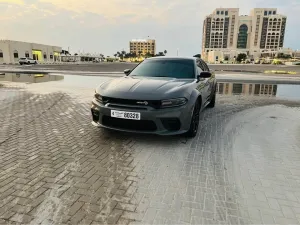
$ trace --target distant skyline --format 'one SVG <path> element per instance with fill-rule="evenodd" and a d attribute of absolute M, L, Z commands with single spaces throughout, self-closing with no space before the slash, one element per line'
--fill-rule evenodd
<path fill-rule="evenodd" d="M 59 46 L 67 50 L 69 46 L 71 53 L 86 52 L 95 53 L 101 53 L 107 56 L 122 50 L 129 51 L 129 43 L 130 39 L 151 38 L 156 39 L 157 47 L 157 52 L 167 50 L 169 55 L 176 55 L 179 48 L 179 55 L 186 56 L 191 56 L 201 52 L 202 31 L 203 21 L 206 15 L 210 14 L 216 8 L 220 7 L 229 8 L 240 8 L 240 14 L 249 14 L 252 8 L 260 8 L 271 7 L 278 8 L 278 13 L 287 15 L 287 26 L 284 47 L 289 47 L 295 49 L 300 49 L 299 35 L 300 37 L 299 22 L 300 0 L 229 0 L 225 1 L 217 0 L 204 1 L 200 0 L 166 0 L 162 1 L 152 0 L 111 0 L 107 1 L 99 0 L 0 0 L 0 39 L 7 39 L 32 42 Z"/>

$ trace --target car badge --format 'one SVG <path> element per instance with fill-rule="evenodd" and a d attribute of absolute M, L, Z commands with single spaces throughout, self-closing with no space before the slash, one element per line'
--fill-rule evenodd
<path fill-rule="evenodd" d="M 148 104 L 148 102 L 146 101 L 142 101 L 144 102 L 137 102 L 137 104 L 149 105 Z"/>

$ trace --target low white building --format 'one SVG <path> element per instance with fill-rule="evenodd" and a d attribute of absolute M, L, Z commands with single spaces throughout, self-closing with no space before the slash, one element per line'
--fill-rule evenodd
<path fill-rule="evenodd" d="M 50 63 L 60 61 L 60 55 L 62 51 L 62 48 L 57 46 L 53 46 L 33 43 L 17 41 L 9 40 L 0 40 L 0 64 L 11 64 L 18 63 L 19 59 L 20 58 L 24 57 L 28 57 L 32 58 L 36 60 L 40 63 Z"/>

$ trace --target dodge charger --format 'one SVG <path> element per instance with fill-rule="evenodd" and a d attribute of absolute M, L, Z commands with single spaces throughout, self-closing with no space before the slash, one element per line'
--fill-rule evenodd
<path fill-rule="evenodd" d="M 101 84 L 96 88 L 91 108 L 92 118 L 92 124 L 95 126 L 121 131 L 147 133 L 151 133 L 161 135 L 169 135 L 184 134 L 190 137 L 195 137 L 198 130 L 200 113 L 206 107 L 214 107 L 216 99 L 216 81 L 214 72 L 210 71 L 206 63 L 202 60 L 198 58 L 170 57 L 155 57 L 146 59 L 131 70 L 124 70 L 125 76 L 107 81 Z"/>

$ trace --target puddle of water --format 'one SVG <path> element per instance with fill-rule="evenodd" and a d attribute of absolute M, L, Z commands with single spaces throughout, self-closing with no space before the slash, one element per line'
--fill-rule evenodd
<path fill-rule="evenodd" d="M 64 76 L 53 75 L 43 74 L 28 74 L 10 73 L 3 73 L 1 74 L 0 75 L 0 82 L 3 81 L 15 82 L 20 83 L 42 83 L 52 81 L 60 81 L 64 79 Z"/>
<path fill-rule="evenodd" d="M 64 78 L 64 85 L 75 87 L 86 88 L 93 88 L 93 89 L 100 85 L 101 83 L 115 78 L 113 77 L 95 76 L 87 76 L 69 75 L 65 75 Z"/>
<path fill-rule="evenodd" d="M 256 83 L 244 83 L 236 82 L 238 83 L 230 82 L 219 82 L 217 88 L 217 93 L 221 95 L 235 95 L 254 96 L 271 97 L 275 97 L 287 99 L 292 99 L 299 100 L 300 98 L 300 85 L 280 84 L 268 84 L 262 83 L 264 84 Z"/>
<path fill-rule="evenodd" d="M 284 84 L 274 84 L 273 85 L 271 81 L 268 85 L 265 80 L 264 83 L 254 82 L 255 83 L 243 82 L 236 82 L 218 82 L 217 93 L 221 95 L 235 95 L 254 96 L 275 97 L 287 99 L 298 100 L 300 99 L 300 85 Z M 56 85 L 54 86 L 60 89 L 66 88 L 74 90 L 79 89 L 94 89 L 103 82 L 113 79 L 116 77 L 94 76 L 64 75 L 34 74 L 26 74 L 6 73 L 4 74 L 0 74 L 0 81 L 20 82 L 25 83 L 42 83 L 51 81 L 55 81 Z"/>
<path fill-rule="evenodd" d="M 59 85 L 60 84 L 64 86 L 68 86 L 82 88 L 95 88 L 100 84 L 105 81 L 115 78 L 111 77 L 93 76 L 95 77 L 89 76 L 67 75 L 62 76 L 62 75 L 39 74 L 35 74 L 13 73 L 3 73 L 1 74 L 0 75 L 0 82 L 3 81 L 15 82 L 20 83 L 41 83 L 53 81 L 59 81 Z"/>

